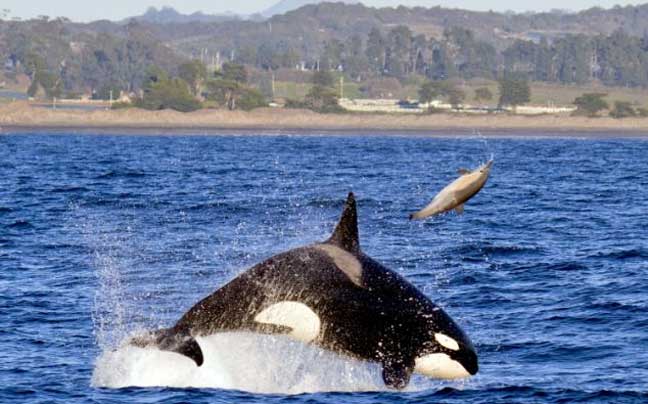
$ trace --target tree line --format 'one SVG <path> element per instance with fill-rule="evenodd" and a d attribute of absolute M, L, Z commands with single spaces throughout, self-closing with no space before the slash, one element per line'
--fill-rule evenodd
<path fill-rule="evenodd" d="M 356 34 L 344 39 L 329 38 L 314 49 L 298 46 L 282 40 L 277 41 L 271 37 L 222 51 L 224 60 L 268 71 L 282 69 L 335 70 L 343 72 L 349 79 L 361 82 L 374 78 L 387 77 L 403 81 L 415 76 L 435 81 L 457 78 L 462 79 L 482 78 L 497 79 L 511 73 L 523 76 L 532 81 L 568 84 L 581 84 L 597 81 L 606 85 L 635 87 L 648 86 L 648 34 L 643 37 L 630 36 L 620 29 L 607 36 L 567 35 L 549 40 L 543 38 L 537 42 L 517 40 L 502 50 L 479 38 L 469 29 L 458 27 L 446 28 L 440 37 L 426 37 L 403 25 L 386 30 L 374 26 L 366 35 Z M 135 91 L 143 88 L 147 68 L 152 65 L 161 67 L 174 76 L 179 66 L 188 59 L 164 44 L 149 27 L 136 22 L 129 22 L 118 34 L 106 29 L 95 33 L 80 29 L 66 20 L 44 18 L 39 20 L 0 22 L 0 59 L 5 65 L 5 74 L 26 73 L 34 84 L 31 93 L 42 89 L 48 96 L 87 93 L 103 98 L 111 90 Z"/>
<path fill-rule="evenodd" d="M 510 73 L 520 74 L 533 81 L 566 84 L 582 84 L 595 81 L 611 86 L 639 87 L 648 85 L 648 34 L 642 38 L 631 36 L 619 29 L 610 35 L 587 36 L 570 34 L 549 41 L 545 37 L 538 41 L 517 40 L 500 52 L 491 44 L 476 37 L 470 29 L 455 27 L 446 29 L 440 38 L 430 38 L 414 32 L 406 26 L 397 26 L 386 32 L 374 27 L 365 37 L 356 34 L 345 40 L 331 39 L 325 42 L 317 54 L 310 55 L 283 42 L 264 42 L 256 46 L 247 46 L 235 53 L 235 60 L 240 63 L 267 70 L 301 67 L 313 70 L 339 70 L 358 82 L 376 76 L 393 77 L 403 80 L 413 75 L 423 76 L 431 80 L 445 80 L 455 78 L 468 79 L 477 78 L 496 79 Z"/>

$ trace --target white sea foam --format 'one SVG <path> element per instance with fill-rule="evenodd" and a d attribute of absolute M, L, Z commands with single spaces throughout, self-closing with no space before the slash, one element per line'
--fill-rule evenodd
<path fill-rule="evenodd" d="M 111 388 L 138 387 L 212 388 L 233 389 L 256 393 L 296 394 L 314 392 L 333 391 L 344 392 L 385 390 L 380 365 L 357 361 L 281 336 L 270 336 L 239 332 L 218 334 L 197 339 L 205 357 L 205 362 L 200 368 L 191 360 L 179 354 L 161 351 L 152 347 L 143 349 L 125 344 L 116 350 L 105 351 L 97 360 L 92 381 L 94 386 Z"/>

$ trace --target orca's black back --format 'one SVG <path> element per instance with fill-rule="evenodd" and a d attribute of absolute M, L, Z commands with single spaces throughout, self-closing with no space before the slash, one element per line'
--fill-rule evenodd
<path fill-rule="evenodd" d="M 267 332 L 274 331 L 254 321 L 255 315 L 276 303 L 287 301 L 297 301 L 311 308 L 320 317 L 321 333 L 314 343 L 326 348 L 360 358 L 380 361 L 386 356 L 393 356 L 396 352 L 405 357 L 414 357 L 416 349 L 429 337 L 429 321 L 437 321 L 441 327 L 455 326 L 450 318 L 404 278 L 363 254 L 356 257 L 362 266 L 362 285 L 357 285 L 340 269 L 329 255 L 315 247 L 304 247 L 277 255 L 251 268 L 190 309 L 176 325 L 176 330 L 186 330 L 195 335 L 206 334 L 222 331 L 245 330 Z"/>

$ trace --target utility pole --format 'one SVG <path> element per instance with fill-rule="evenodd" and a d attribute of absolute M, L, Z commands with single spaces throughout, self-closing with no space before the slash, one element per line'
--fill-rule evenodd
<path fill-rule="evenodd" d="M 111 88 L 110 93 L 110 104 L 109 104 L 112 109 L 113 101 L 113 91 Z"/>
<path fill-rule="evenodd" d="M 344 97 L 344 76 L 340 76 L 340 99 L 343 99 Z"/>
<path fill-rule="evenodd" d="M 273 100 L 275 97 L 275 75 L 273 71 L 271 78 L 271 82 L 272 94 Z"/>

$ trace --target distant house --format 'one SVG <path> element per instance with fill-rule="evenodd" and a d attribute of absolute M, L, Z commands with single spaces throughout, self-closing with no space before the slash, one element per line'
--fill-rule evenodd
<path fill-rule="evenodd" d="M 10 58 L 8 58 L 4 61 L 3 66 L 4 70 L 7 71 L 14 71 L 16 66 L 15 67 L 13 60 Z"/>

